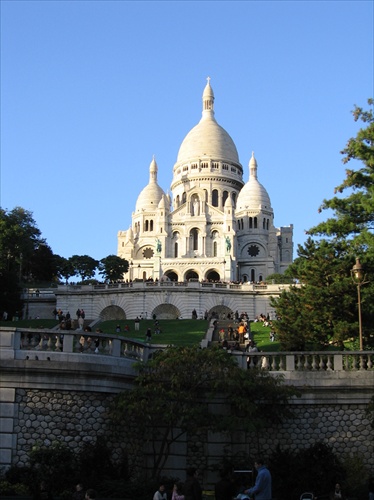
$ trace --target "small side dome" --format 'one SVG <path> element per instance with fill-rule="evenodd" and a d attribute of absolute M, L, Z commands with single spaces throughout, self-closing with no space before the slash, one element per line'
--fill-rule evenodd
<path fill-rule="evenodd" d="M 149 181 L 148 185 L 142 190 L 138 197 L 136 204 L 135 212 L 146 211 L 150 211 L 155 210 L 158 206 L 162 198 L 165 194 L 161 187 L 157 184 L 157 175 L 158 169 L 157 164 L 154 157 L 153 158 L 149 170 L 150 174 Z"/>
<path fill-rule="evenodd" d="M 126 242 L 130 242 L 133 243 L 134 239 L 133 231 L 131 225 L 126 233 Z"/>
<path fill-rule="evenodd" d="M 257 178 L 257 162 L 252 152 L 252 157 L 249 163 L 250 173 L 249 181 L 244 185 L 239 194 L 237 199 L 236 208 L 237 213 L 243 210 L 253 210 L 264 209 L 271 210 L 271 205 L 270 198 L 266 190 Z"/>
<path fill-rule="evenodd" d="M 161 199 L 158 205 L 159 210 L 160 209 L 162 209 L 166 210 L 168 205 L 167 204 L 167 195 L 164 194 Z"/>

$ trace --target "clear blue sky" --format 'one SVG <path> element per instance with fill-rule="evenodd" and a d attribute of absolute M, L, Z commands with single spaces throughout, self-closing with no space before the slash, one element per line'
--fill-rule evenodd
<path fill-rule="evenodd" d="M 317 210 L 323 199 L 333 197 L 334 189 L 346 176 L 340 152 L 359 127 L 350 115 L 354 104 L 367 108 L 367 99 L 373 95 L 373 1 L 150 1 L 11 1 L 1 0 L 1 207 L 10 210 L 19 205 L 31 211 L 38 226 L 54 253 L 67 258 L 74 254 L 87 254 L 98 259 L 117 252 L 117 231 L 128 229 L 138 195 L 149 180 L 149 165 L 154 154 L 159 167 L 158 182 L 166 192 L 169 188 L 179 147 L 185 136 L 201 118 L 201 97 L 208 75 L 215 94 L 215 117 L 234 140 L 245 172 L 244 181 L 249 179 L 248 163 L 253 150 L 258 163 L 258 177 L 270 196 L 277 226 L 294 225 L 295 255 L 297 244 L 306 242 L 305 230 L 327 218 Z"/>

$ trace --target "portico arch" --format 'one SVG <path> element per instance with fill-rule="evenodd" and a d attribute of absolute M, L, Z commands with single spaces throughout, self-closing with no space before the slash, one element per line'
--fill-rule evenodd
<path fill-rule="evenodd" d="M 197 280 L 199 279 L 199 275 L 197 271 L 193 270 L 188 270 L 185 274 L 185 279 L 186 281 L 193 280 Z"/>
<path fill-rule="evenodd" d="M 205 276 L 208 281 L 216 282 L 221 280 L 221 277 L 218 271 L 214 269 L 212 269 L 207 271 Z"/>
<path fill-rule="evenodd" d="M 126 314 L 124 310 L 120 307 L 115 305 L 112 305 L 107 307 L 102 310 L 99 316 L 102 321 L 115 320 L 122 320 L 126 319 Z"/>
<path fill-rule="evenodd" d="M 155 315 L 157 319 L 178 319 L 181 315 L 181 313 L 179 309 L 175 306 L 171 304 L 168 304 L 164 303 L 166 304 L 161 304 L 156 307 L 152 312 L 152 316 Z"/>

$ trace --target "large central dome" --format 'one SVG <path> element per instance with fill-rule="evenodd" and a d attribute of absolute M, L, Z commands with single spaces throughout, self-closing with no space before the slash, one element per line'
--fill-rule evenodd
<path fill-rule="evenodd" d="M 208 78 L 208 82 L 203 93 L 203 108 L 202 117 L 199 123 L 187 134 L 180 147 L 177 159 L 177 164 L 185 163 L 194 159 L 207 157 L 212 159 L 226 161 L 226 162 L 238 164 L 239 160 L 237 149 L 231 137 L 216 121 L 214 117 L 214 95 Z"/>

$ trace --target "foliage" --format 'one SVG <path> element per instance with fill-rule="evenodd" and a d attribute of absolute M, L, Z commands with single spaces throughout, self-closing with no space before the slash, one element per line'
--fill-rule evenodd
<path fill-rule="evenodd" d="M 53 493 L 60 493 L 67 489 L 69 479 L 71 488 L 77 481 L 77 463 L 75 453 L 63 443 L 56 441 L 49 446 L 39 445 L 35 445 L 30 452 L 30 466 L 34 474 L 34 488 L 39 486 L 41 480 L 45 482 L 49 491 Z"/>
<path fill-rule="evenodd" d="M 246 371 L 239 368 L 234 358 L 224 350 L 214 348 L 201 350 L 194 347 L 171 348 L 161 351 L 145 364 L 138 364 L 139 373 L 133 390 L 121 393 L 116 399 L 111 414 L 114 423 L 124 428 L 131 440 L 138 436 L 139 440 L 148 442 L 152 448 L 153 462 L 152 477 L 158 477 L 169 455 L 171 446 L 183 435 L 209 431 L 229 433 L 240 428 L 249 432 L 258 431 L 269 425 L 279 423 L 290 411 L 287 404 L 288 398 L 295 393 L 293 389 L 282 385 L 282 379 L 270 376 L 269 373 L 259 370 Z M 217 412 L 217 408 L 212 409 L 210 401 L 219 401 L 222 412 Z"/>
<path fill-rule="evenodd" d="M 0 209 L 0 310 L 8 312 L 9 316 L 16 316 L 16 311 L 20 312 L 22 308 L 19 285 L 21 281 L 40 280 L 52 280 L 54 275 L 52 252 L 50 248 L 42 238 L 41 233 L 34 220 L 31 212 L 16 206 L 12 211 Z"/>
<path fill-rule="evenodd" d="M 349 455 L 341 457 L 341 462 L 346 472 L 342 487 L 343 490 L 346 496 L 350 498 L 360 498 L 367 499 L 367 486 L 369 478 L 369 471 L 365 469 L 361 455 L 357 454 Z"/>
<path fill-rule="evenodd" d="M 334 236 L 338 239 L 352 237 L 352 242 L 357 250 L 364 251 L 369 248 L 374 252 L 374 236 L 373 232 L 374 226 L 374 116 L 372 110 L 366 111 L 356 106 L 353 112 L 354 121 L 360 120 L 368 126 L 359 130 L 355 138 L 351 138 L 341 153 L 344 155 L 343 163 L 347 163 L 353 160 L 358 160 L 363 164 L 359 170 L 346 169 L 346 178 L 340 185 L 335 188 L 335 193 L 342 193 L 348 189 L 348 194 L 343 198 L 336 196 L 329 200 L 324 200 L 319 211 L 330 209 L 335 214 L 322 223 L 309 230 L 308 234 Z M 373 99 L 368 100 L 369 107 L 373 105 Z"/>
<path fill-rule="evenodd" d="M 316 497 L 328 497 L 336 482 L 343 482 L 345 475 L 344 469 L 330 447 L 322 443 L 317 443 L 306 449 L 302 449 L 294 451 L 288 450 L 282 450 L 278 447 L 270 458 L 268 465 L 272 473 L 273 485 L 273 498 L 293 499 L 297 500 L 303 492 L 313 492 Z"/>
<path fill-rule="evenodd" d="M 351 282 L 350 271 L 352 264 L 351 258 L 347 251 L 345 244 L 332 244 L 324 240 L 317 242 L 309 238 L 303 247 L 299 245 L 297 258 L 287 271 L 291 275 L 302 284 L 284 291 L 279 297 L 271 299 L 271 304 L 275 307 L 278 319 L 272 323 L 283 350 L 295 350 L 324 349 L 332 343 L 344 348 L 343 342 L 355 335 L 357 331 L 354 321 L 356 317 L 354 312 L 356 296 L 356 291 Z"/>
<path fill-rule="evenodd" d="M 287 274 L 286 274 L 275 273 L 271 274 L 266 277 L 266 283 L 283 284 L 292 284 L 294 283 L 294 279 L 292 277 L 287 275 Z"/>
<path fill-rule="evenodd" d="M 61 279 L 65 280 L 66 284 L 68 282 L 69 278 L 75 275 L 75 271 L 74 266 L 70 259 L 67 259 L 56 254 L 54 256 L 56 268 L 57 276 Z"/>
<path fill-rule="evenodd" d="M 328 342 L 336 342 L 342 346 L 342 341 L 358 335 L 357 291 L 351 278 L 350 272 L 358 255 L 366 272 L 365 283 L 361 290 L 363 336 L 367 347 L 374 333 L 374 325 L 372 320 L 374 312 L 374 235 L 374 118 L 372 110 L 366 111 L 356 106 L 353 112 L 355 121 L 361 120 L 365 125 L 342 151 L 344 165 L 352 161 L 361 163 L 357 170 L 346 169 L 346 178 L 335 190 L 336 195 L 332 199 L 323 201 L 319 211 L 329 210 L 333 215 L 307 232 L 314 238 L 309 238 L 304 247 L 298 246 L 298 257 L 285 273 L 300 282 L 302 286 L 292 288 L 278 299 L 271 301 L 280 320 L 274 325 L 284 349 L 305 349 L 309 347 L 323 348 Z M 373 106 L 373 100 L 369 99 L 369 106 Z M 316 237 L 325 239 L 315 240 Z"/>
<path fill-rule="evenodd" d="M 370 420 L 370 424 L 372 429 L 374 429 L 374 395 L 373 395 L 370 401 L 366 410 L 366 415 Z"/>
<path fill-rule="evenodd" d="M 72 265 L 74 269 L 74 275 L 80 275 L 82 281 L 86 280 L 93 277 L 97 268 L 99 264 L 99 261 L 87 255 L 73 255 L 69 260 Z"/>
<path fill-rule="evenodd" d="M 23 305 L 20 294 L 21 294 L 21 288 L 19 287 L 19 283 L 17 274 L 13 270 L 2 269 L 0 272 L 0 319 L 2 316 L 2 314 L 5 310 L 8 314 L 8 319 L 11 319 L 13 317 L 19 317 Z"/>
<path fill-rule="evenodd" d="M 122 258 L 115 255 L 110 255 L 100 260 L 99 265 L 99 274 L 102 275 L 105 281 L 117 281 L 123 279 L 123 275 L 128 272 L 129 265 L 128 261 Z"/>
<path fill-rule="evenodd" d="M 15 483 L 13 484 L 8 481 L 0 481 L 0 493 L 1 497 L 10 496 L 25 496 L 29 494 L 29 489 L 26 485 L 19 483 Z"/>
<path fill-rule="evenodd" d="M 122 479 L 129 479 L 126 467 L 118 468 L 113 462 L 111 458 L 111 451 L 107 444 L 104 436 L 98 436 L 97 441 L 85 443 L 80 452 L 78 457 L 80 468 L 79 466 L 81 477 L 85 478 L 86 483 L 95 489 L 99 487 L 101 483 L 104 479 L 109 479 L 113 480 L 122 476 Z"/>

